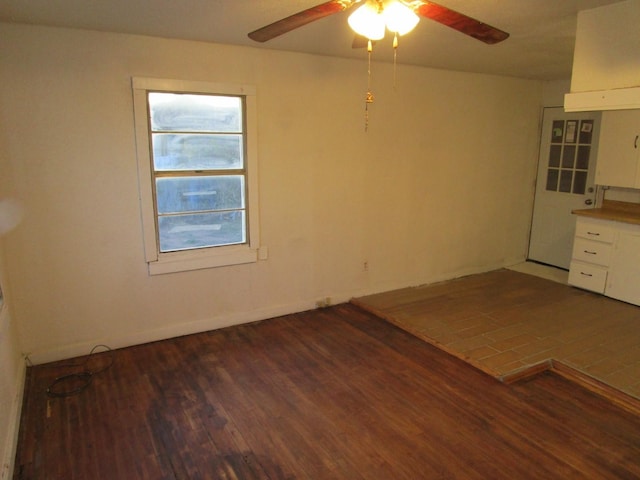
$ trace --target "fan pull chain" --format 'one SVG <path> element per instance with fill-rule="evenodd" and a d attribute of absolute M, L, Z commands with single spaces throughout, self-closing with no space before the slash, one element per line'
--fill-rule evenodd
<path fill-rule="evenodd" d="M 393 43 L 393 53 L 394 51 L 393 60 L 393 87 L 394 91 L 397 91 L 397 59 L 398 39 L 398 35 L 396 31 L 394 36 Z"/>
<path fill-rule="evenodd" d="M 372 49 L 373 49 L 371 40 L 368 40 L 367 50 L 368 54 L 368 87 L 366 96 L 365 101 L 365 132 L 368 132 L 369 116 L 369 104 L 372 104 L 374 100 L 374 97 L 371 91 L 371 59 Z"/>

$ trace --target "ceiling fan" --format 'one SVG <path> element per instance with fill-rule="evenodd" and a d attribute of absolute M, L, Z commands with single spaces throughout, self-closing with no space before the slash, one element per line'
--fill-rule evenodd
<path fill-rule="evenodd" d="M 312 22 L 349 9 L 359 4 L 363 5 L 351 15 L 350 20 L 360 9 L 371 8 L 377 9 L 380 14 L 392 4 L 400 4 L 410 10 L 416 16 L 415 25 L 418 17 L 428 18 L 474 38 L 487 44 L 496 44 L 508 38 L 509 34 L 499 29 L 446 7 L 430 1 L 416 0 L 330 0 L 323 3 L 301 11 L 256 30 L 248 34 L 249 38 L 258 42 L 265 42 Z M 358 42 L 354 42 L 354 46 L 359 46 Z M 376 40 L 370 36 L 368 40 Z"/>

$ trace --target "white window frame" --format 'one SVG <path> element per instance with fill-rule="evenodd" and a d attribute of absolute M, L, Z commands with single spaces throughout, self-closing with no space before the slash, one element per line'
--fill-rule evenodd
<path fill-rule="evenodd" d="M 258 207 L 257 115 L 255 87 L 250 85 L 237 85 L 181 80 L 133 77 L 132 82 L 138 175 L 145 258 L 148 264 L 149 274 L 153 275 L 225 266 L 252 263 L 258 261 L 258 250 L 260 245 Z M 161 253 L 158 245 L 153 190 L 153 161 L 151 151 L 149 117 L 147 95 L 149 91 L 158 92 L 211 94 L 243 96 L 245 100 L 246 182 L 247 243 L 236 245 L 220 246 L 180 251 Z"/>

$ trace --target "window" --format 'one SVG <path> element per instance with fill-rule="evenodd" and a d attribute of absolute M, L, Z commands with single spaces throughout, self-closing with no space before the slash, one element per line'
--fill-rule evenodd
<path fill-rule="evenodd" d="M 253 262 L 257 260 L 259 237 L 257 215 L 257 173 L 255 119 L 255 91 L 254 87 L 154 79 L 133 78 L 133 86 L 138 164 L 145 252 L 150 274 L 156 274 Z"/>
<path fill-rule="evenodd" d="M 594 123 L 593 119 L 584 120 L 553 120 L 550 149 L 549 151 L 546 188 L 547 191 L 568 193 L 583 195 L 586 189 Z"/>

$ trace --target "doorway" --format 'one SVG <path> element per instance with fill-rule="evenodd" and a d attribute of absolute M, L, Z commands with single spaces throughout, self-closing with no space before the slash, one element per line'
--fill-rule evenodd
<path fill-rule="evenodd" d="M 600 112 L 565 113 L 562 107 L 544 108 L 533 214 L 528 259 L 541 263 L 568 270 L 570 264 L 575 228 L 575 218 L 571 212 L 576 209 L 593 208 L 596 202 L 597 188 L 594 184 L 594 180 L 600 122 Z"/>

